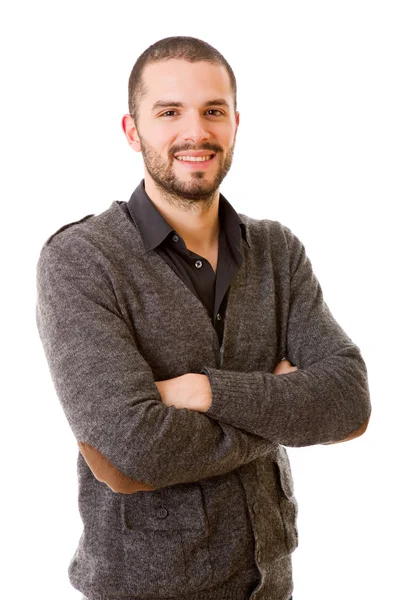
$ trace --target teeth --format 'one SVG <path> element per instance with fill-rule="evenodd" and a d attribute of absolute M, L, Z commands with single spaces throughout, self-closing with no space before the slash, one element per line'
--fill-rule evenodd
<path fill-rule="evenodd" d="M 201 156 L 197 157 L 191 156 L 177 156 L 176 158 L 179 160 L 187 161 L 198 162 L 209 160 L 211 157 L 211 155 L 207 156 Z"/>

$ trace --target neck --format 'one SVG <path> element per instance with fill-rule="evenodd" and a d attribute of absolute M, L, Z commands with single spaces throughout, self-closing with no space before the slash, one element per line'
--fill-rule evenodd
<path fill-rule="evenodd" d="M 187 247 L 193 250 L 200 250 L 207 251 L 213 249 L 218 243 L 219 231 L 220 227 L 218 214 L 219 208 L 219 189 L 209 197 L 202 199 L 189 199 L 179 196 L 164 193 L 154 182 L 151 177 L 145 177 L 145 189 L 147 194 L 164 218 L 184 241 Z"/>

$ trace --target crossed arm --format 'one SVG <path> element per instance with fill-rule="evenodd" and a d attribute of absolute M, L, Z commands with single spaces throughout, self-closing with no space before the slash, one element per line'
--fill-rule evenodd
<path fill-rule="evenodd" d="M 201 412 L 206 412 L 212 404 L 212 392 L 208 377 L 201 374 L 188 373 L 173 379 L 155 382 L 161 396 L 163 404 L 167 406 L 174 406 L 179 409 L 184 408 Z M 130 494 L 140 491 L 151 491 L 155 489 L 147 484 L 134 480 L 121 472 L 104 456 L 97 450 L 88 444 L 79 442 L 78 444 L 81 452 L 96 478 L 100 481 L 105 483 L 115 492 Z M 288 374 L 298 369 L 284 358 L 273 371 L 274 376 Z M 353 431 L 343 439 L 336 442 L 330 442 L 327 444 L 339 443 L 351 440 L 360 436 L 367 430 L 369 418 L 361 426 Z"/>
<path fill-rule="evenodd" d="M 201 373 L 189 373 L 164 381 L 154 382 L 153 372 L 137 347 L 132 330 L 121 315 L 114 288 L 105 274 L 101 250 L 83 235 L 56 237 L 44 247 L 38 263 L 37 280 L 37 324 L 58 395 L 82 454 L 95 477 L 117 492 L 130 494 L 142 490 L 152 490 L 222 474 L 267 454 L 278 444 L 295 447 L 349 440 L 362 434 L 366 429 L 370 408 L 366 368 L 359 351 L 334 319 L 323 299 L 322 292 L 300 240 L 284 229 L 278 240 L 285 260 L 281 288 L 285 289 L 281 336 L 285 343 L 286 355 L 297 368 L 282 360 L 272 373 L 262 370 L 252 372 L 221 369 L 205 364 Z"/>
<path fill-rule="evenodd" d="M 191 410 L 196 410 L 200 412 L 205 412 L 210 408 L 212 401 L 212 392 L 208 377 L 203 375 L 189 373 L 173 379 L 157 382 L 155 382 L 161 395 L 163 404 L 167 406 L 174 406 L 178 408 L 187 408 Z M 273 375 L 281 375 L 296 371 L 297 367 L 292 365 L 288 360 L 283 359 L 273 371 Z M 341 440 L 326 443 L 326 445 L 348 441 L 362 435 L 367 429 L 369 417 L 361 426 Z"/>

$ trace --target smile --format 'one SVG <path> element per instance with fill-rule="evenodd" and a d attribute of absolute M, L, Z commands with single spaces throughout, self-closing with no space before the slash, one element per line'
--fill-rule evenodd
<path fill-rule="evenodd" d="M 191 156 L 177 156 L 176 159 L 178 160 L 192 162 L 203 162 L 211 159 L 214 155 L 209 155 L 207 156 L 197 156 L 199 157 Z"/>

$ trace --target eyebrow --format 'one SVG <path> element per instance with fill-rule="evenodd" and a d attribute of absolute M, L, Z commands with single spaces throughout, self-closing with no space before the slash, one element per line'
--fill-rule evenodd
<path fill-rule="evenodd" d="M 181 108 L 185 105 L 181 102 L 173 101 L 163 101 L 159 100 L 153 105 L 152 110 L 153 111 L 160 108 L 165 108 L 172 107 L 177 108 Z M 222 106 L 229 107 L 228 102 L 222 98 L 206 101 L 204 104 L 205 107 L 214 106 Z"/>

